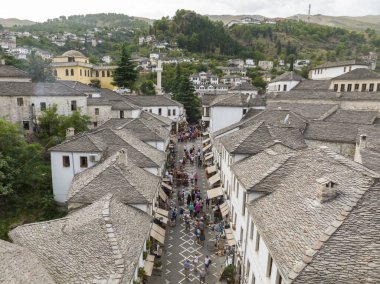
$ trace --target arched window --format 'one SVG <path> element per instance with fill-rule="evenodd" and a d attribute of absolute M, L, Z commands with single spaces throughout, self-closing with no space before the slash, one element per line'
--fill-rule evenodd
<path fill-rule="evenodd" d="M 105 77 L 105 71 L 103 69 L 102 73 L 102 77 Z"/>
<path fill-rule="evenodd" d="M 56 78 L 57 76 L 57 70 L 54 70 L 53 73 Z"/>
<path fill-rule="evenodd" d="M 74 76 L 74 69 L 71 69 L 71 76 Z"/>
<path fill-rule="evenodd" d="M 69 76 L 69 70 L 67 68 L 65 71 L 66 76 Z"/>

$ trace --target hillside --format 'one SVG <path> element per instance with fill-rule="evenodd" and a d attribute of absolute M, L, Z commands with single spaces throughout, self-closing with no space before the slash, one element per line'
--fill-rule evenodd
<path fill-rule="evenodd" d="M 35 22 L 28 20 L 22 20 L 14 18 L 0 18 L 0 25 L 2 25 L 4 27 L 12 27 L 16 25 L 19 26 L 27 26 L 35 24 Z"/>
<path fill-rule="evenodd" d="M 261 20 L 264 20 L 265 17 L 260 15 L 206 15 L 210 20 L 215 21 L 221 21 L 225 25 L 234 20 L 239 20 L 246 17 L 250 17 Z"/>
<path fill-rule="evenodd" d="M 311 23 L 315 23 L 317 24 L 335 27 L 339 27 L 359 31 L 364 31 L 369 28 L 374 30 L 378 33 L 380 33 L 380 15 L 372 15 L 356 17 L 342 16 L 335 16 L 315 15 L 311 15 L 310 20 Z M 301 15 L 295 15 L 288 18 L 291 19 L 297 20 L 298 18 L 303 21 L 307 21 L 307 15 L 299 14 Z"/>

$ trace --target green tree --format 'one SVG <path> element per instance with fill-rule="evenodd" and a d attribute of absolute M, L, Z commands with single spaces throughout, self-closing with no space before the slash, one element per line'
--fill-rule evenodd
<path fill-rule="evenodd" d="M 128 51 L 128 46 L 124 43 L 121 48 L 121 54 L 120 59 L 118 63 L 118 67 L 115 70 L 113 74 L 113 82 L 112 84 L 118 87 L 123 88 L 127 88 L 134 89 L 134 87 L 137 77 L 138 73 L 135 69 L 136 65 L 131 61 L 131 58 Z"/>
<path fill-rule="evenodd" d="M 140 86 L 140 90 L 143 95 L 154 95 L 156 94 L 155 89 L 153 82 L 154 81 L 148 80 L 144 80 Z"/>
<path fill-rule="evenodd" d="M 44 60 L 41 56 L 37 55 L 35 50 L 33 50 L 28 60 L 28 70 L 32 78 L 33 83 L 34 82 L 43 82 L 50 81 L 48 82 L 54 81 L 54 76 L 52 75 L 52 71 L 50 67 L 50 62 Z"/>
<path fill-rule="evenodd" d="M 201 103 L 200 98 L 196 96 L 193 84 L 190 81 L 187 75 L 182 75 L 178 88 L 175 90 L 174 97 L 176 100 L 183 104 L 186 110 L 187 117 L 189 122 L 197 122 L 201 117 Z"/>
<path fill-rule="evenodd" d="M 89 86 L 96 88 L 101 88 L 101 83 L 99 79 L 93 79 L 91 80 L 90 81 L 90 82 Z"/>

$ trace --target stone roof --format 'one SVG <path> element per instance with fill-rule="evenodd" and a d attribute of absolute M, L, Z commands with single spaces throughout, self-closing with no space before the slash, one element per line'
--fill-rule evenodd
<path fill-rule="evenodd" d="M 147 204 L 152 203 L 160 183 L 160 178 L 134 165 L 128 158 L 128 153 L 124 148 L 102 162 L 76 175 L 74 178 L 69 191 L 68 203 L 73 203 L 90 204 L 96 201 L 108 193 L 112 193 L 120 201 L 126 204 Z"/>
<path fill-rule="evenodd" d="M 229 91 L 257 91 L 257 88 L 251 84 L 249 83 L 244 83 L 240 84 L 229 89 Z"/>
<path fill-rule="evenodd" d="M 366 140 L 365 142 L 366 146 L 365 148 L 370 150 L 379 152 L 380 154 L 380 126 L 378 125 L 363 125 L 358 128 L 357 134 L 356 141 L 358 144 L 360 142 L 360 138 L 361 134 L 366 136 Z"/>
<path fill-rule="evenodd" d="M 172 106 L 183 107 L 183 105 L 182 104 L 163 95 L 147 96 L 137 96 L 127 95 L 129 96 L 125 96 L 125 99 L 130 102 L 138 106 L 143 107 L 164 106 Z"/>
<path fill-rule="evenodd" d="M 361 62 L 360 62 L 356 60 L 348 60 L 344 61 L 332 62 L 327 62 L 323 64 L 319 65 L 312 69 L 312 70 L 317 69 L 325 68 L 338 67 L 342 66 L 357 65 L 364 65 L 368 66 L 368 64 Z"/>
<path fill-rule="evenodd" d="M 11 78 L 9 77 L 16 78 L 31 78 L 30 74 L 15 67 L 10 65 L 1 65 L 0 63 L 0 78 Z"/>
<path fill-rule="evenodd" d="M 87 57 L 83 55 L 84 54 L 80 52 L 75 50 L 70 50 L 65 52 L 60 56 L 65 57 Z"/>
<path fill-rule="evenodd" d="M 213 99 L 210 103 L 209 100 L 211 96 L 202 101 L 210 106 L 215 107 L 240 107 L 261 106 L 265 106 L 266 102 L 266 100 L 265 96 L 258 96 L 254 97 L 247 95 L 238 93 L 236 94 L 211 95 L 213 96 Z"/>
<path fill-rule="evenodd" d="M 331 104 L 324 104 L 294 103 L 288 102 L 290 103 L 280 102 L 275 102 L 269 101 L 266 108 L 271 110 L 276 109 L 289 110 L 308 119 L 317 119 L 337 109 L 339 105 Z"/>
<path fill-rule="evenodd" d="M 15 244 L 1 240 L 0 241 L 0 272 L 0 283 L 13 283 L 17 284 L 28 283 L 40 283 L 53 284 L 55 283 L 50 275 L 33 253 L 27 249 Z"/>
<path fill-rule="evenodd" d="M 133 163 L 139 167 L 144 168 L 159 168 L 165 161 L 165 153 L 156 149 L 133 136 L 133 133 L 127 130 L 112 130 L 108 128 L 98 129 L 93 131 L 81 133 L 70 138 L 58 145 L 49 149 L 49 151 L 56 152 L 102 152 L 106 157 L 109 156 L 123 148 L 127 149 L 130 158 Z"/>
<path fill-rule="evenodd" d="M 32 251 L 57 283 L 98 283 L 102 282 L 113 283 L 131 283 L 134 277 L 134 273 L 139 264 L 138 261 L 151 226 L 151 217 L 146 213 L 131 206 L 125 205 L 111 195 L 107 195 L 91 205 L 71 213 L 67 217 L 50 221 L 30 224 L 17 227 L 9 233 L 12 240 L 16 243 Z"/>
<path fill-rule="evenodd" d="M 95 88 L 77 81 L 59 80 L 59 83 L 64 84 L 64 85 L 84 93 L 100 93 L 100 89 Z"/>
<path fill-rule="evenodd" d="M 305 80 L 305 78 L 304 78 L 293 71 L 288 71 L 290 72 L 286 72 L 278 76 L 272 80 L 271 81 L 270 83 L 285 81 L 298 81 L 300 82 Z"/>
<path fill-rule="evenodd" d="M 366 124 L 373 124 L 376 118 L 378 113 L 377 111 L 363 110 L 364 111 L 356 110 L 346 110 L 338 109 L 330 115 L 325 118 L 324 117 L 324 121 L 349 123 Z"/>
<path fill-rule="evenodd" d="M 149 111 L 142 111 L 140 115 L 140 118 L 144 119 L 157 126 L 170 127 L 171 127 L 173 122 L 170 118 L 164 117 L 160 115 L 148 112 Z"/>
<path fill-rule="evenodd" d="M 255 154 L 275 144 L 279 143 L 291 149 L 295 150 L 305 148 L 307 147 L 304 141 L 301 133 L 298 129 L 274 127 L 269 125 L 262 121 L 249 126 L 221 137 L 220 141 L 229 153 L 236 154 Z"/>
<path fill-rule="evenodd" d="M 304 138 L 308 140 L 314 140 L 332 142 L 337 142 L 344 143 L 355 144 L 358 130 L 362 125 L 361 124 L 345 123 L 334 122 L 324 121 L 310 121 L 308 124 L 304 133 Z"/>
<path fill-rule="evenodd" d="M 374 150 L 363 148 L 365 149 L 359 149 L 361 158 L 361 164 L 366 167 L 378 173 L 380 173 L 380 153 L 377 151 L 372 151 Z"/>
<path fill-rule="evenodd" d="M 158 126 L 156 122 L 140 118 L 134 118 L 136 119 L 128 118 L 124 119 L 112 118 L 107 121 L 98 128 L 124 129 L 132 131 L 134 136 L 143 141 L 164 141 L 168 139 L 170 132 L 168 129 L 161 126 Z"/>
<path fill-rule="evenodd" d="M 331 84 L 331 80 L 303 80 L 292 89 L 295 90 L 328 90 Z"/>
<path fill-rule="evenodd" d="M 335 80 L 357 80 L 376 79 L 380 79 L 380 74 L 377 73 L 367 68 L 358 68 L 343 74 L 332 79 Z"/>
<path fill-rule="evenodd" d="M 350 220 L 345 220 L 352 210 L 367 191 L 371 192 L 371 188 L 380 175 L 324 147 L 316 149 L 309 149 L 296 152 L 284 163 L 254 187 L 254 191 L 267 193 L 260 198 L 256 199 L 249 204 L 248 210 L 253 219 L 256 226 L 285 281 L 290 281 L 298 276 L 302 277 L 304 268 L 311 262 L 318 259 L 318 251 L 327 253 L 328 257 L 319 262 L 320 268 L 319 272 L 331 275 L 330 268 L 336 271 L 333 267 L 340 267 L 339 274 L 353 273 L 367 277 L 359 271 L 354 272 L 346 269 L 344 262 L 355 263 L 359 260 L 360 265 L 369 261 L 361 258 L 361 251 L 374 255 L 379 255 L 379 246 L 375 249 L 374 244 L 379 240 L 379 233 L 375 236 L 371 234 L 367 236 L 356 229 L 351 231 L 347 236 L 350 241 L 349 247 L 354 249 L 344 249 L 344 244 L 334 245 L 330 249 L 341 249 L 347 256 L 351 254 L 357 257 L 347 257 L 342 264 L 337 259 L 344 258 L 340 255 L 323 248 L 323 244 L 328 245 L 335 231 L 344 223 L 348 224 Z M 336 185 L 337 196 L 325 202 L 318 201 L 316 192 L 321 178 Z M 366 222 L 367 230 L 378 232 L 378 228 L 371 223 Z M 380 216 L 375 212 L 362 215 L 365 219 Z M 321 283 L 321 281 L 314 281 L 305 280 L 298 283 Z M 372 243 L 372 245 L 363 246 L 364 242 Z M 340 283 L 355 283 L 351 282 L 338 281 Z M 366 267 L 374 272 L 375 268 Z M 379 192 L 376 189 L 378 202 Z M 307 277 L 316 277 L 312 274 Z"/>
<path fill-rule="evenodd" d="M 20 82 L 0 82 L 0 96 L 83 96 L 81 97 L 87 96 L 83 93 L 58 82 L 52 83 L 42 83 Z"/>

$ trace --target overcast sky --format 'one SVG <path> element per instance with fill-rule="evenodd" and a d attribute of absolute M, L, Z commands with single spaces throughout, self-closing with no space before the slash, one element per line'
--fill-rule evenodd
<path fill-rule="evenodd" d="M 193 10 L 201 14 L 208 14 L 219 15 L 223 14 L 238 15 L 244 14 L 249 15 L 261 15 L 269 17 L 285 17 L 300 13 L 305 14 L 307 13 L 309 2 L 312 6 L 311 13 L 313 14 L 358 16 L 369 15 L 380 15 L 380 0 L 65 0 L 61 1 L 51 0 L 1 0 L 0 11 L 0 18 L 12 18 L 27 19 L 37 21 L 43 21 L 63 15 L 67 16 L 72 15 L 98 13 L 111 13 L 109 12 L 121 13 L 132 16 L 138 16 L 156 19 L 166 16 L 174 16 L 176 9 L 186 9 Z"/>

